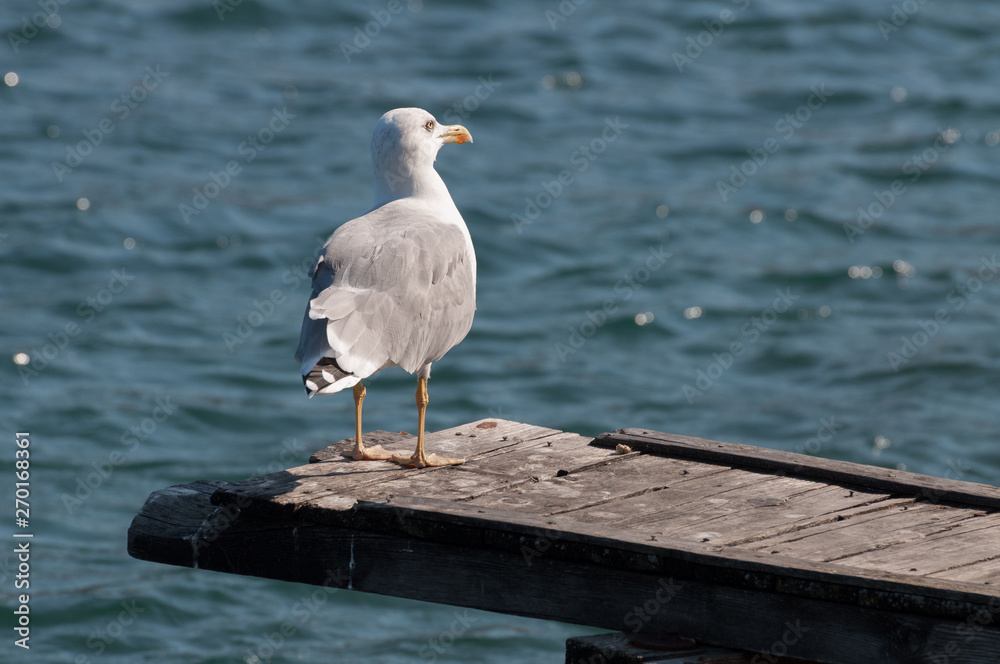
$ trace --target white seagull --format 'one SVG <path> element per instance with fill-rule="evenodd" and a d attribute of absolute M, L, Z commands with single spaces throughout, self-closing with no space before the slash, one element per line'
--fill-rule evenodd
<path fill-rule="evenodd" d="M 369 212 L 338 227 L 318 254 L 312 270 L 312 294 L 306 310 L 296 355 L 308 395 L 331 394 L 352 386 L 355 404 L 356 436 L 352 457 L 357 460 L 391 459 L 406 466 L 422 467 L 461 464 L 465 459 L 444 458 L 424 452 L 424 426 L 431 364 L 464 339 L 471 326 L 475 310 L 476 259 L 470 234 L 442 179 L 433 166 L 438 150 L 446 143 L 472 142 L 471 134 L 463 125 L 441 126 L 429 112 L 416 108 L 401 108 L 384 113 L 374 128 L 371 150 L 375 179 L 375 204 Z M 361 380 L 394 365 L 417 375 L 418 438 L 413 456 L 393 455 L 380 446 L 366 447 L 362 441 L 361 411 L 366 391 Z"/>

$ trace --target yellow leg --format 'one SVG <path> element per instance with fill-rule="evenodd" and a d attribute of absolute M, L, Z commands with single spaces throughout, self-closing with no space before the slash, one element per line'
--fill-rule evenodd
<path fill-rule="evenodd" d="M 434 466 L 457 465 L 464 463 L 464 459 L 440 457 L 434 454 L 426 455 L 424 451 L 424 431 L 426 407 L 429 402 L 429 398 L 427 390 L 427 379 L 419 376 L 416 394 L 416 403 L 418 411 L 418 432 L 417 447 L 415 453 L 411 456 L 394 455 L 393 460 L 401 465 L 419 468 Z"/>
<path fill-rule="evenodd" d="M 362 406 L 364 398 L 366 394 L 366 390 L 362 383 L 358 382 L 353 389 L 353 393 L 355 404 L 356 427 L 355 446 L 353 452 L 345 455 L 356 460 L 385 460 L 392 459 L 393 455 L 380 446 L 375 446 L 366 448 L 362 441 Z"/>
<path fill-rule="evenodd" d="M 355 410 L 356 432 L 355 443 L 356 449 L 363 449 L 362 436 L 362 406 L 366 393 L 366 389 L 362 383 L 358 382 L 353 389 L 353 396 L 355 403 Z"/>

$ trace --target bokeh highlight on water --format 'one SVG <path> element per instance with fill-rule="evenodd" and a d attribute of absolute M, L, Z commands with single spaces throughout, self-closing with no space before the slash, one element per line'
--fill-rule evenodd
<path fill-rule="evenodd" d="M 374 121 L 390 107 L 417 106 L 471 129 L 474 145 L 442 149 L 437 164 L 474 236 L 479 262 L 478 316 L 469 337 L 434 367 L 427 422 L 431 430 L 497 416 L 590 434 L 634 425 L 990 483 L 1000 480 L 996 375 L 1000 361 L 997 197 L 1000 130 L 1000 7 L 978 2 L 518 2 L 281 2 L 261 1 L 13 2 L 1 8 L 0 255 L 2 435 L 32 434 L 32 650 L 18 653 L 5 636 L 3 661 L 137 662 L 328 661 L 393 661 L 561 662 L 564 639 L 587 629 L 347 592 L 312 600 L 314 588 L 143 563 L 125 555 L 127 525 L 151 490 L 199 479 L 239 479 L 305 462 L 310 453 L 352 433 L 350 396 L 305 399 L 293 359 L 312 253 L 337 225 L 367 210 L 373 192 L 367 144 Z M 365 428 L 414 429 L 413 378 L 394 370 L 370 381 Z M 0 597 L 13 606 L 12 555 L 0 554 Z M 1 465 L 13 493 L 13 444 L 5 444 Z M 275 647 L 267 641 L 288 620 L 295 632 Z"/>

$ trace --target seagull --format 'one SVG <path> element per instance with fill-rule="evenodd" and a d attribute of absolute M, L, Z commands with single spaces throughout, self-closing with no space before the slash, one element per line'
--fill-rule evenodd
<path fill-rule="evenodd" d="M 476 259 L 470 233 L 446 186 L 433 165 L 443 144 L 472 142 L 472 136 L 463 125 L 442 125 L 428 112 L 418 108 L 400 108 L 385 113 L 376 124 L 370 146 L 375 179 L 375 202 L 369 212 L 340 226 L 319 251 L 312 269 L 312 292 L 303 321 L 296 357 L 308 396 L 334 393 L 352 386 L 355 405 L 355 445 L 350 457 L 356 460 L 392 460 L 404 466 L 421 467 L 462 464 L 464 459 L 446 458 L 424 452 L 424 427 L 431 365 L 466 337 L 475 313 Z M 417 447 L 413 455 L 393 455 L 379 445 L 367 447 L 362 442 L 362 406 L 366 390 L 361 380 L 394 365 L 417 376 L 416 402 L 418 415 Z"/>

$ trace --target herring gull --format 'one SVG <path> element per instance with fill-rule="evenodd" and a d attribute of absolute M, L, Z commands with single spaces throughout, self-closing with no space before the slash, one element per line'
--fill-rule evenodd
<path fill-rule="evenodd" d="M 328 394 L 353 386 L 356 432 L 352 458 L 359 460 L 391 459 L 405 466 L 422 467 L 461 464 L 464 460 L 424 453 L 424 426 L 430 365 L 465 338 L 472 324 L 475 308 L 476 260 L 469 230 L 433 164 L 443 144 L 473 142 L 469 131 L 461 125 L 440 125 L 429 112 L 414 107 L 386 112 L 376 124 L 370 147 L 375 178 L 375 203 L 369 212 L 340 226 L 319 251 L 312 270 L 312 293 L 305 313 L 297 353 L 307 395 Z M 390 454 L 380 446 L 366 447 L 362 440 L 361 410 L 366 390 L 361 380 L 394 365 L 418 376 L 416 402 L 418 413 L 417 448 L 412 456 Z"/>

